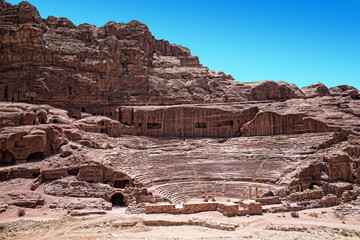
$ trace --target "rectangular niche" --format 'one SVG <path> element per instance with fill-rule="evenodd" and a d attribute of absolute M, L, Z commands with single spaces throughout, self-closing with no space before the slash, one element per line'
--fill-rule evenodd
<path fill-rule="evenodd" d="M 223 121 L 221 122 L 221 126 L 233 126 L 234 124 L 235 123 L 231 120 L 229 121 Z"/>
<path fill-rule="evenodd" d="M 195 128 L 207 128 L 207 123 L 205 122 L 197 122 L 199 123 L 195 123 Z"/>

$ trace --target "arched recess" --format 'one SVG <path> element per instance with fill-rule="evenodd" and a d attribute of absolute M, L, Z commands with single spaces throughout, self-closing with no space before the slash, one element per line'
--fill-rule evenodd
<path fill-rule="evenodd" d="M 111 202 L 113 207 L 125 207 L 127 206 L 126 199 L 123 193 L 121 192 L 115 192 L 111 195 L 110 200 Z"/>

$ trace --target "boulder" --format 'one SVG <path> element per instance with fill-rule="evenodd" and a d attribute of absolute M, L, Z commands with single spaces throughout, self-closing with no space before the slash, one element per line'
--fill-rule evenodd
<path fill-rule="evenodd" d="M 73 151 L 70 145 L 64 145 L 60 147 L 60 156 L 63 157 L 67 157 L 73 154 Z"/>
<path fill-rule="evenodd" d="M 306 97 L 316 97 L 329 96 L 331 95 L 329 89 L 323 84 L 320 82 L 316 82 L 318 83 L 314 83 L 309 86 L 301 88 L 301 91 L 304 93 Z"/>

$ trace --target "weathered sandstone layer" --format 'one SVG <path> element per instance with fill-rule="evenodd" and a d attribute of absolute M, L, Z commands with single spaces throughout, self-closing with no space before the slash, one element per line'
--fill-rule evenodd
<path fill-rule="evenodd" d="M 111 205 L 127 206 L 130 212 L 146 211 L 144 203 L 167 201 L 175 204 L 203 198 L 206 190 L 214 188 L 217 200 L 230 200 L 236 203 L 205 205 L 228 215 L 242 212 L 242 205 L 249 212 L 250 206 L 238 201 L 251 197 L 268 206 L 263 211 L 283 211 L 335 205 L 342 201 L 350 201 L 358 197 L 360 180 L 360 94 L 357 89 L 344 85 L 328 89 L 322 82 L 302 88 L 283 82 L 266 81 L 247 83 L 236 82 L 230 75 L 210 70 L 199 63 L 198 57 L 192 55 L 187 48 L 155 39 L 145 25 L 136 21 L 125 23 L 110 22 L 101 27 L 85 24 L 77 26 L 67 19 L 51 17 L 42 19 L 35 7 L 26 2 L 12 5 L 0 0 L 0 213 L 12 207 L 41 207 L 71 209 L 97 208 L 103 210 L 111 209 Z M 152 210 L 160 212 L 175 205 L 151 206 Z M 86 199 L 87 204 L 74 204 L 73 198 Z M 199 211 L 199 206 L 191 205 L 185 212 Z"/>

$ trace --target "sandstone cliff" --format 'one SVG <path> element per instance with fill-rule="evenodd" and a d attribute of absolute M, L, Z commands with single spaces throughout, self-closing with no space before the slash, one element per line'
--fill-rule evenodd
<path fill-rule="evenodd" d="M 71 105 L 80 106 L 112 104 L 118 105 L 165 104 L 219 102 L 229 102 L 249 100 L 283 100 L 304 96 L 296 87 L 285 83 L 268 82 L 247 84 L 234 81 L 232 77 L 221 72 L 214 72 L 199 64 L 199 57 L 192 56 L 187 48 L 169 43 L 163 40 L 156 40 L 152 35 L 146 25 L 136 21 L 125 23 L 110 22 L 100 28 L 87 24 L 76 26 L 66 18 L 49 17 L 43 20 L 36 9 L 27 2 L 23 2 L 18 5 L 12 6 L 3 3 L 0 12 L 1 17 L 0 22 L 0 57 L 1 71 L 0 80 L 0 99 L 7 101 L 51 102 L 60 105 Z"/>
<path fill-rule="evenodd" d="M 360 92 L 356 89 L 345 85 L 329 88 L 319 82 L 300 89 L 293 84 L 270 81 L 240 83 L 224 73 L 212 71 L 200 64 L 198 57 L 192 56 L 187 48 L 154 39 L 146 25 L 136 21 L 125 23 L 110 22 L 101 27 L 84 24 L 76 26 L 67 19 L 51 17 L 42 19 L 35 7 L 26 2 L 14 5 L 0 1 L 0 205 L 5 212 L 8 205 L 35 207 L 43 205 L 50 208 L 65 208 L 72 204 L 59 201 L 57 197 L 95 198 L 95 208 L 104 209 L 112 208 L 105 201 L 111 201 L 115 205 L 125 205 L 134 211 L 145 202 L 164 200 L 179 204 L 193 198 L 201 198 L 204 187 L 215 186 L 219 198 L 247 199 L 248 184 L 256 184 L 260 187 L 258 200 L 266 203 L 301 202 L 298 208 L 326 206 L 358 197 L 359 179 Z M 9 191 L 8 183 L 15 188 Z"/>

